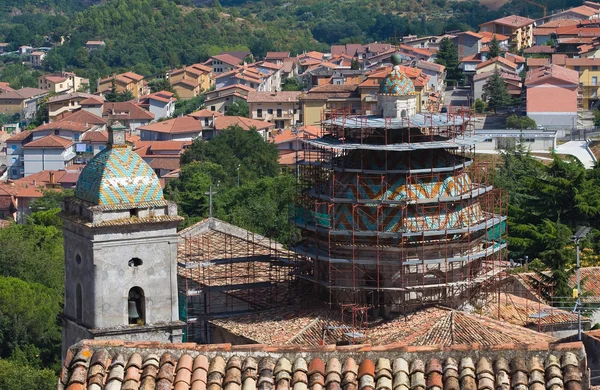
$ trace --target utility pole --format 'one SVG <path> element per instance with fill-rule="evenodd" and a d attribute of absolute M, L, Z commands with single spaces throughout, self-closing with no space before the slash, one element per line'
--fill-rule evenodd
<path fill-rule="evenodd" d="M 240 168 L 241 164 L 238 164 L 237 169 L 237 187 L 240 187 Z"/>
<path fill-rule="evenodd" d="M 577 299 L 574 310 L 576 310 L 578 318 L 578 339 L 580 342 L 582 337 L 581 320 L 581 301 L 580 297 L 581 285 L 580 255 L 579 245 L 579 241 L 587 235 L 591 231 L 591 227 L 581 227 L 575 234 L 571 239 L 575 242 L 576 246 L 576 257 L 577 279 L 577 287 L 573 294 Z"/>
<path fill-rule="evenodd" d="M 295 147 L 294 145 L 295 151 L 295 162 L 296 174 L 297 184 L 299 181 L 299 166 L 298 162 L 299 156 L 299 149 L 298 151 L 299 145 L 299 132 L 298 127 L 294 125 L 292 128 L 292 132 L 295 136 Z"/>

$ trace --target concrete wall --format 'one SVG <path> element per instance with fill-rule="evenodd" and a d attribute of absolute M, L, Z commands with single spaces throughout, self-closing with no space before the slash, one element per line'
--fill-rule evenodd
<path fill-rule="evenodd" d="M 169 117 L 173 114 L 174 108 L 174 104 L 171 102 L 165 104 L 165 103 L 156 100 L 150 99 L 149 102 L 149 111 L 155 115 L 155 121 L 160 119 Z"/>
<path fill-rule="evenodd" d="M 25 176 L 30 175 L 45 170 L 54 170 L 65 169 L 65 149 L 51 149 L 25 148 L 23 155 L 25 173 Z"/>
<path fill-rule="evenodd" d="M 552 113 L 544 112 L 531 112 L 527 111 L 527 116 L 534 120 L 537 125 L 548 126 L 563 126 L 568 128 L 572 128 L 577 126 L 577 112 Z"/>

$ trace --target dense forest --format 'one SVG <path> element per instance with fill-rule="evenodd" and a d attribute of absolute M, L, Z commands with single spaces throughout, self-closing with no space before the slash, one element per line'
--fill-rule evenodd
<path fill-rule="evenodd" d="M 48 0 L 27 0 L 20 2 L 9 0 L 0 7 L 0 41 L 9 42 L 13 51 L 21 45 L 48 46 L 65 36 L 65 43 L 50 52 L 44 63 L 44 71 L 75 70 L 92 81 L 120 71 L 131 70 L 144 75 L 149 75 L 183 65 L 205 60 L 210 56 L 223 51 L 249 50 L 259 58 L 269 50 L 290 51 L 295 54 L 311 50 L 327 50 L 329 45 L 350 42 L 396 41 L 407 34 L 438 34 L 451 30 L 477 29 L 479 23 L 510 13 L 539 16 L 541 10 L 537 7 L 515 0 L 496 11 L 491 11 L 476 1 L 416 0 L 373 1 L 363 0 L 334 1 L 292 0 L 244 1 L 240 0 L 200 2 L 189 0 L 112 0 L 104 1 Z M 89 53 L 83 48 L 86 41 L 100 39 L 107 43 L 104 49 Z M 549 9 L 561 8 L 580 2 L 576 0 L 549 0 Z M 0 56 L 0 63 L 20 62 L 18 56 Z M 34 77 L 23 76 L 20 86 L 30 86 Z"/>

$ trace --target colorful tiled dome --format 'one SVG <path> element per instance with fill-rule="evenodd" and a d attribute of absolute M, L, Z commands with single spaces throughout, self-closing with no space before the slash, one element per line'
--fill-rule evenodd
<path fill-rule="evenodd" d="M 83 170 L 78 180 L 75 192 L 75 197 L 98 205 L 113 205 L 123 203 L 133 203 L 163 200 L 163 192 L 158 177 L 148 164 L 127 145 L 108 147 L 96 155 Z"/>
<path fill-rule="evenodd" d="M 400 96 L 407 95 L 411 93 L 415 92 L 414 84 L 412 80 L 402 71 L 398 65 L 395 65 L 392 71 L 385 78 L 380 85 L 379 93 L 387 95 Z"/>

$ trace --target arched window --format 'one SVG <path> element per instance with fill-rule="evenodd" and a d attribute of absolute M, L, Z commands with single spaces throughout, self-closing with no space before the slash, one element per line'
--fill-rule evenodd
<path fill-rule="evenodd" d="M 134 287 L 129 290 L 128 297 L 128 323 L 142 325 L 146 323 L 145 318 L 145 300 L 144 291 L 139 287 Z"/>
<path fill-rule="evenodd" d="M 78 283 L 76 287 L 76 300 L 75 298 L 76 304 L 76 318 L 77 322 L 82 322 L 83 316 L 83 310 L 82 293 L 82 289 L 81 284 Z"/>
<path fill-rule="evenodd" d="M 143 263 L 143 261 L 141 259 L 137 258 L 131 258 L 133 259 L 129 260 L 128 265 L 130 267 L 138 267 L 142 265 Z"/>
<path fill-rule="evenodd" d="M 401 117 L 404 118 L 407 116 L 407 112 L 404 108 L 401 112 Z"/>
<path fill-rule="evenodd" d="M 81 254 L 77 254 L 75 258 L 77 264 L 81 264 L 82 260 L 81 256 L 79 255 Z"/>

